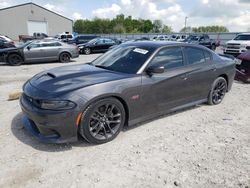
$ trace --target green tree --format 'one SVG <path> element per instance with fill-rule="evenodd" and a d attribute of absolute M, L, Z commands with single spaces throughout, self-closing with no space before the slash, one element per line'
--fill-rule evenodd
<path fill-rule="evenodd" d="M 153 25 L 153 32 L 158 33 L 160 33 L 162 29 L 162 25 L 163 25 L 161 20 L 154 20 Z"/>
<path fill-rule="evenodd" d="M 164 25 L 162 29 L 162 33 L 171 33 L 172 31 L 172 30 L 171 26 Z"/>

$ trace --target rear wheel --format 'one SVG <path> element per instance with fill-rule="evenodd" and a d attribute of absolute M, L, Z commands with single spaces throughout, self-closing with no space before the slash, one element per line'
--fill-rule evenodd
<path fill-rule="evenodd" d="M 66 63 L 70 62 L 70 54 L 66 52 L 62 52 L 64 53 L 61 53 L 59 57 L 59 61 L 62 63 Z"/>
<path fill-rule="evenodd" d="M 84 111 L 81 119 L 80 128 L 80 134 L 89 142 L 95 144 L 100 144 L 108 142 L 114 139 L 120 132 L 125 122 L 125 111 L 123 106 L 120 102 L 120 101 L 114 98 L 106 98 L 108 99 L 103 99 L 98 101 L 93 104 L 92 104 Z"/>
<path fill-rule="evenodd" d="M 91 49 L 89 48 L 84 48 L 84 52 L 87 56 L 88 55 L 91 53 Z"/>
<path fill-rule="evenodd" d="M 212 86 L 212 88 L 209 95 L 208 102 L 211 105 L 216 105 L 221 103 L 226 93 L 227 89 L 227 81 L 222 77 L 218 77 L 214 82 Z"/>
<path fill-rule="evenodd" d="M 216 49 L 216 45 L 214 43 L 211 47 L 211 50 L 215 51 Z"/>
<path fill-rule="evenodd" d="M 24 64 L 23 58 L 18 54 L 10 54 L 7 59 L 8 63 L 13 66 L 17 66 L 22 64 L 23 62 Z"/>

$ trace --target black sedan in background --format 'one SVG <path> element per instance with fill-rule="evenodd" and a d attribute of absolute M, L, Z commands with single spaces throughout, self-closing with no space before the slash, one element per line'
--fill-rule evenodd
<path fill-rule="evenodd" d="M 8 48 L 12 48 L 15 47 L 14 41 L 13 41 L 7 37 L 5 36 L 0 35 L 0 49 Z"/>
<path fill-rule="evenodd" d="M 71 44 L 75 44 L 77 45 L 86 43 L 93 39 L 100 37 L 96 35 L 78 35 L 73 38 L 69 40 L 68 41 L 67 43 Z"/>
<path fill-rule="evenodd" d="M 78 45 L 79 50 L 80 48 L 80 53 L 88 55 L 94 52 L 104 52 L 108 51 L 111 46 L 119 44 L 119 41 L 115 40 L 116 39 L 104 38 L 98 38 L 91 40 L 88 42 L 87 43 Z"/>
<path fill-rule="evenodd" d="M 100 144 L 113 140 L 119 133 L 124 125 L 132 125 L 158 116 L 202 103 L 207 103 L 211 105 L 216 105 L 222 102 L 225 95 L 231 88 L 235 74 L 235 62 L 225 57 L 221 57 L 207 48 L 200 46 L 182 43 L 170 42 L 133 42 L 131 43 L 124 43 L 102 55 L 91 63 L 69 66 L 60 67 L 42 72 L 36 75 L 25 83 L 23 87 L 23 94 L 20 100 L 21 106 L 24 113 L 23 120 L 25 126 L 33 135 L 46 142 L 58 143 L 76 141 L 80 135 L 91 143 Z"/>

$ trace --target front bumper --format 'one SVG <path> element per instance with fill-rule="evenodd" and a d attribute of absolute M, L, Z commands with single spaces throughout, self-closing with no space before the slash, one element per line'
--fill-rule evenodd
<path fill-rule="evenodd" d="M 25 128 L 33 135 L 40 140 L 44 142 L 51 143 L 63 143 L 74 142 L 78 140 L 78 128 L 75 122 L 77 117 L 77 113 L 74 109 L 70 110 L 60 111 L 53 111 L 40 109 L 35 107 L 23 94 L 20 99 L 20 103 L 24 116 L 22 120 Z"/>

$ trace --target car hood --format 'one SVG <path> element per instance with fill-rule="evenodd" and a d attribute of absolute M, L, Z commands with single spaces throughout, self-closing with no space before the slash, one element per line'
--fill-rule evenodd
<path fill-rule="evenodd" d="M 250 50 L 247 51 L 239 55 L 237 58 L 242 60 L 249 61 L 250 61 Z"/>
<path fill-rule="evenodd" d="M 128 74 L 120 73 L 111 71 L 86 64 L 79 65 L 67 66 L 64 67 L 56 68 L 46 71 L 40 73 L 36 75 L 31 79 L 29 81 L 30 84 L 38 89 L 46 92 L 55 93 L 65 92 L 74 90 L 82 88 L 88 86 L 102 83 L 125 78 L 130 76 Z"/>
<path fill-rule="evenodd" d="M 12 47 L 10 48 L 6 48 L 0 49 L 0 52 L 6 52 L 14 50 L 18 50 L 20 48 Z"/>
<path fill-rule="evenodd" d="M 231 40 L 226 43 L 227 44 L 240 44 L 242 45 L 247 44 L 245 45 L 250 44 L 250 41 L 248 40 Z"/>

